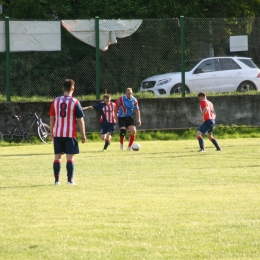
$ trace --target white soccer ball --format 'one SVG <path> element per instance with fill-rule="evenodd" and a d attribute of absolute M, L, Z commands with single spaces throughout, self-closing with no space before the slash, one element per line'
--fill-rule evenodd
<path fill-rule="evenodd" d="M 135 142 L 132 146 L 132 149 L 135 151 L 139 151 L 141 147 L 140 144 L 136 143 Z"/>

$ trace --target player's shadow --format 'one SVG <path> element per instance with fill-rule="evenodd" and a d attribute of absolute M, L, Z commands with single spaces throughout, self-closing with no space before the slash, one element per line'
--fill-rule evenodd
<path fill-rule="evenodd" d="M 35 156 L 50 155 L 53 155 L 53 153 L 40 153 L 36 154 L 15 154 L 5 155 L 1 155 L 1 157 L 14 157 L 21 156 L 25 157 L 26 155 L 26 157 Z"/>
<path fill-rule="evenodd" d="M 249 168 L 247 167 L 254 168 L 259 168 L 260 166 L 260 165 L 253 165 L 243 166 L 239 165 L 237 166 L 228 166 L 225 168 Z"/>
<path fill-rule="evenodd" d="M 42 187 L 55 186 L 52 184 L 48 184 L 44 185 L 34 185 L 20 186 L 11 186 L 1 187 L 0 185 L 0 190 L 3 189 L 13 189 L 20 188 L 18 189 L 23 188 L 37 188 Z"/>

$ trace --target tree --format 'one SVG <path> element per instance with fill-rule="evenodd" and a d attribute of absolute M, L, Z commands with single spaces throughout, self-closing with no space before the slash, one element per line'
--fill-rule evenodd
<path fill-rule="evenodd" d="M 4 4 L 4 11 L 2 16 L 8 16 L 13 19 L 90 19 L 98 16 L 103 19 L 131 19 L 135 18 L 142 19 L 165 18 L 173 18 L 182 15 L 189 17 L 209 17 L 213 18 L 226 17 L 255 17 L 260 16 L 260 0 L 199 0 L 201 1 L 193 0 L 54 0 L 2 0 L 0 3 Z"/>

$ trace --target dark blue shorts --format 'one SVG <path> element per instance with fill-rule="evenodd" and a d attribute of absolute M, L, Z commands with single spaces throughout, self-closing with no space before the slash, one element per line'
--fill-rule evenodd
<path fill-rule="evenodd" d="M 205 121 L 199 128 L 198 131 L 199 131 L 204 134 L 211 133 L 213 133 L 213 129 L 215 125 L 215 120 L 209 120 Z"/>
<path fill-rule="evenodd" d="M 54 137 L 54 153 L 57 154 L 77 154 L 79 153 L 79 149 L 78 142 L 76 138 L 75 138 L 57 137 Z"/>
<path fill-rule="evenodd" d="M 114 133 L 115 129 L 115 125 L 117 124 L 114 123 L 107 123 L 103 124 L 100 124 L 101 131 L 101 135 L 108 133 L 108 132 L 113 133 Z"/>

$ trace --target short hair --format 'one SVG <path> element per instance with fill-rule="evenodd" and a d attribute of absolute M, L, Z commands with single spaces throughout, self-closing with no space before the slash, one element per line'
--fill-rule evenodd
<path fill-rule="evenodd" d="M 202 97 L 205 98 L 206 97 L 206 93 L 204 92 L 200 92 L 198 95 L 198 97 Z"/>
<path fill-rule="evenodd" d="M 109 99 L 107 100 L 111 99 L 111 96 L 109 94 L 105 94 L 103 97 L 103 99 Z"/>
<path fill-rule="evenodd" d="M 126 93 L 129 89 L 129 91 L 132 91 L 132 88 L 128 87 L 130 88 L 126 88 Z"/>
<path fill-rule="evenodd" d="M 72 88 L 75 84 L 75 83 L 72 79 L 66 79 L 63 84 L 63 86 L 64 90 L 69 92 L 69 90 L 70 92 Z"/>

